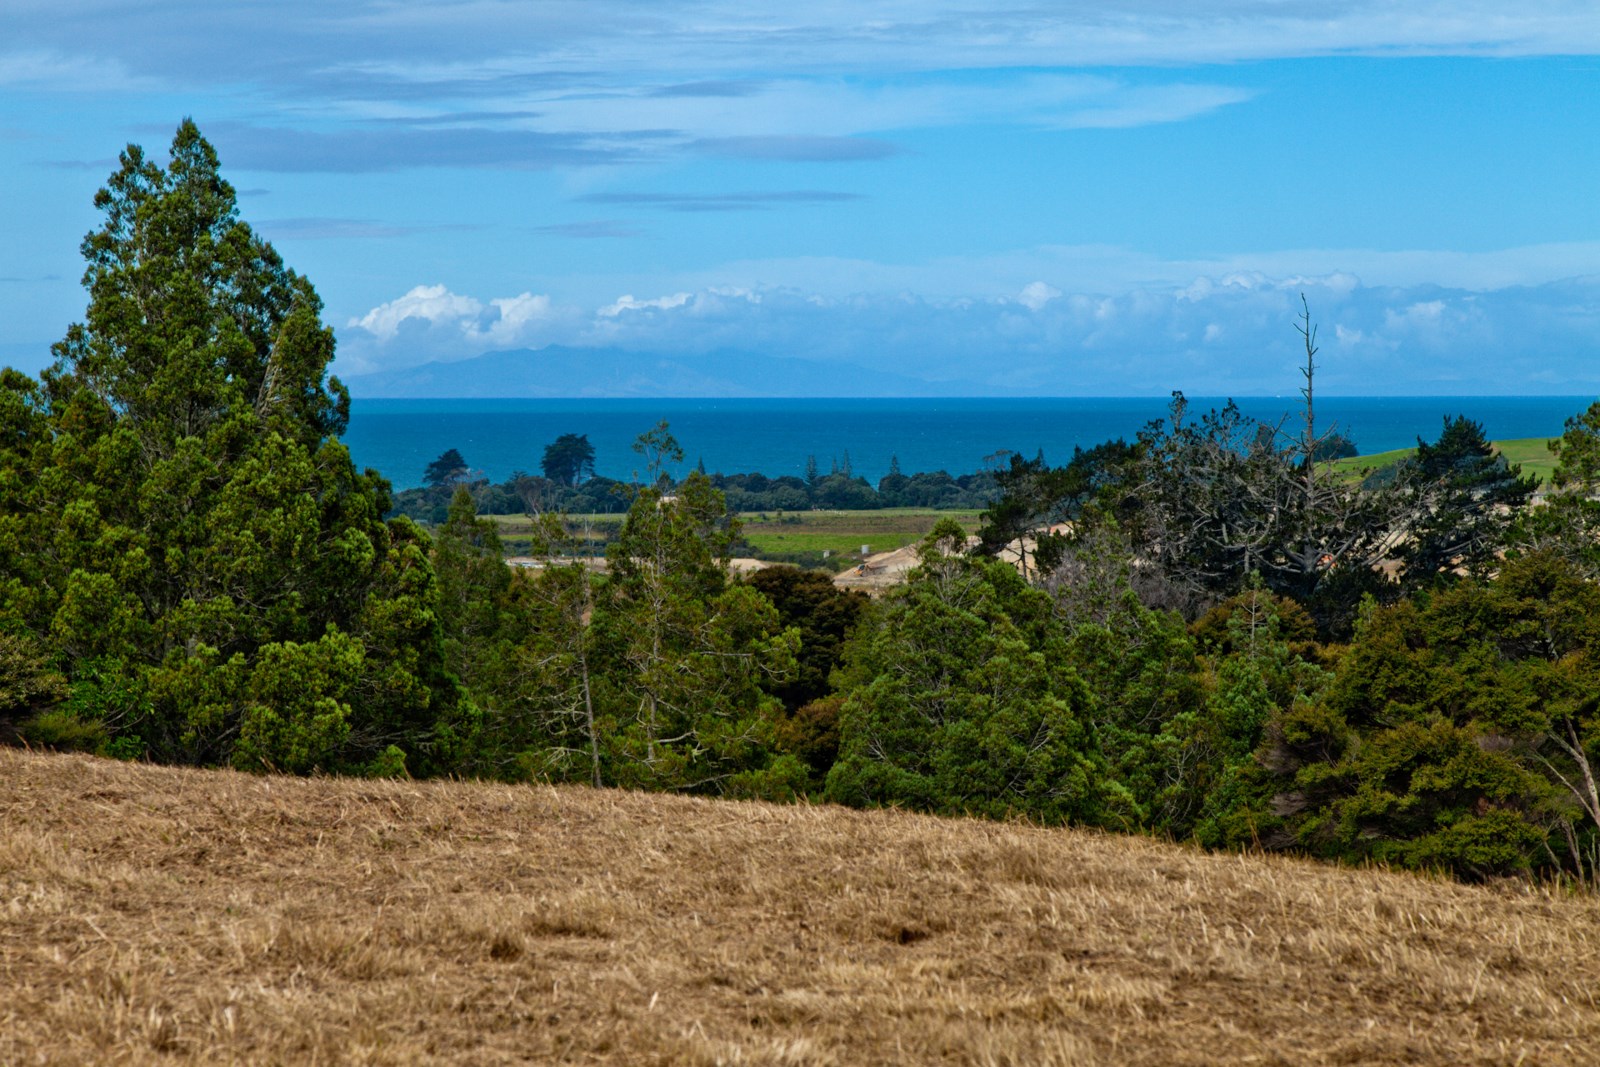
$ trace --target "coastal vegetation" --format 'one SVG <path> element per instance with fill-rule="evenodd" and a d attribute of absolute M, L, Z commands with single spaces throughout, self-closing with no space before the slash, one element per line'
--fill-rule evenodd
<path fill-rule="evenodd" d="M 1600 600 L 1600 404 L 1573 417 L 1551 448 L 1546 492 L 1462 413 L 1409 455 L 1353 471 L 1315 415 L 1316 330 L 1305 308 L 1303 419 L 1264 426 L 1232 406 L 1198 414 L 1182 395 L 1135 439 L 1080 449 L 1062 466 L 1012 453 L 978 476 L 892 473 L 872 488 L 841 461 L 789 480 L 678 470 L 684 453 L 664 423 L 638 437 L 638 477 L 624 484 L 595 477 L 587 438 L 570 432 L 545 447 L 540 473 L 488 486 L 454 448 L 428 466 L 427 488 L 397 500 L 378 471 L 357 472 L 339 439 L 349 412 L 315 291 L 243 222 L 209 143 L 186 121 L 163 169 L 130 146 L 98 201 L 105 223 L 84 241 L 89 307 L 39 382 L 8 369 L 0 381 L 0 731 L 29 745 L 165 763 L 388 778 L 449 776 L 981 815 L 1447 872 L 1463 878 L 1600 882 Z M 727 563 L 743 547 L 815 562 L 874 539 L 788 522 L 815 509 L 867 512 L 869 497 L 886 539 L 916 542 L 917 563 L 901 586 L 872 601 L 793 566 L 737 578 Z M 914 530 L 891 502 L 965 509 Z M 508 532 L 533 566 L 505 566 Z"/>

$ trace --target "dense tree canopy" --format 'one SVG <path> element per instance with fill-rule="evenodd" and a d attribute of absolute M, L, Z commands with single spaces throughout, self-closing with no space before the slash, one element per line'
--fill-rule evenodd
<path fill-rule="evenodd" d="M 847 655 L 838 760 L 827 777 L 827 796 L 851 804 L 904 804 L 928 810 L 999 815 L 1024 812 L 1053 822 L 1096 820 L 1106 806 L 1108 779 L 1095 764 L 1092 732 L 1086 712 L 1091 696 L 1064 653 L 1064 634 L 1049 626 L 1048 597 L 1026 585 L 1013 567 L 962 556 L 963 531 L 948 519 L 938 525 L 921 546 L 921 567 L 910 583 L 884 604 L 881 618 L 862 631 Z"/>
<path fill-rule="evenodd" d="M 389 486 L 374 472 L 358 473 L 338 437 L 348 419 L 348 394 L 327 372 L 334 344 L 315 291 L 237 216 L 232 188 L 219 174 L 217 156 L 191 121 L 179 126 L 164 169 L 131 145 L 96 202 L 105 223 L 83 241 L 89 302 L 84 322 L 70 327 L 40 388 L 11 371 L 0 382 L 4 593 L 0 617 L 49 651 L 70 683 L 67 707 L 78 722 L 124 750 L 165 758 L 295 770 L 424 768 L 447 751 L 457 696 L 441 659 L 434 579 L 421 533 L 407 521 L 385 523 Z"/>
<path fill-rule="evenodd" d="M 1520 466 L 1510 464 L 1493 449 L 1480 424 L 1462 415 L 1445 418 L 1439 440 L 1430 443 L 1419 438 L 1417 452 L 1412 460 L 1414 492 L 1427 506 L 1418 509 L 1407 541 L 1396 554 L 1404 560 L 1409 584 L 1422 584 L 1448 574 L 1471 572 L 1483 573 L 1497 565 L 1499 551 L 1505 547 L 1513 516 L 1525 506 L 1536 488 L 1536 479 L 1522 477 Z"/>
<path fill-rule="evenodd" d="M 1494 582 L 1466 580 L 1432 595 L 1368 610 L 1330 685 L 1317 697 L 1275 717 L 1259 764 L 1272 780 L 1272 801 L 1263 803 L 1254 821 L 1263 834 L 1325 855 L 1449 869 L 1473 877 L 1559 869 L 1593 883 L 1600 803 L 1595 786 L 1600 739 L 1595 693 L 1600 691 L 1600 590 L 1557 556 L 1534 554 L 1508 564 Z"/>

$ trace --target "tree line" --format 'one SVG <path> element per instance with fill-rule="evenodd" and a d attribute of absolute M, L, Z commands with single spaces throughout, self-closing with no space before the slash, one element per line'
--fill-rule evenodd
<path fill-rule="evenodd" d="M 585 435 L 565 433 L 546 447 L 538 476 L 517 470 L 505 482 L 495 483 L 475 474 L 457 449 L 449 449 L 424 469 L 422 486 L 397 493 L 393 510 L 428 525 L 445 522 L 457 487 L 466 488 L 479 514 L 514 515 L 552 511 L 579 514 L 619 515 L 627 512 L 632 483 L 594 474 L 594 449 Z M 875 486 L 854 473 L 846 450 L 842 460 L 831 460 L 825 475 L 814 455 L 807 458 L 805 477 L 790 475 L 769 477 L 760 473 L 707 473 L 702 462 L 695 466 L 725 498 L 730 511 L 745 513 L 790 512 L 813 510 L 869 510 L 908 507 L 942 510 L 985 508 L 998 494 L 997 471 L 985 470 L 954 476 L 945 471 L 901 473 L 898 457 L 891 457 L 890 468 Z"/>
<path fill-rule="evenodd" d="M 1308 311 L 1302 424 L 1260 427 L 1230 407 L 1196 416 L 1182 397 L 1133 442 L 1106 442 L 1058 467 L 1015 457 L 999 475 L 977 551 L 952 521 L 933 530 L 906 585 L 877 600 L 837 590 L 825 575 L 780 567 L 736 580 L 725 565 L 740 530 L 732 491 L 699 469 L 668 483 L 684 453 L 664 424 L 635 442 L 643 476 L 624 488 L 621 528 L 597 570 L 558 507 L 533 508 L 540 568 L 510 570 L 454 455 L 440 457 L 450 503 L 431 533 L 402 513 L 378 472 L 356 470 L 339 438 L 349 414 L 316 292 L 241 220 L 211 146 L 185 121 L 162 168 L 131 145 L 96 202 L 105 220 L 83 243 L 89 304 L 40 379 L 0 372 L 0 732 L 32 744 L 122 757 L 292 773 L 452 775 L 874 805 L 1114 828 L 1229 848 L 1277 848 L 1483 877 L 1549 875 L 1592 886 L 1600 863 L 1600 550 L 1600 403 L 1568 421 L 1547 501 L 1531 506 L 1532 483 L 1490 450 L 1471 419 L 1453 419 L 1406 464 L 1379 477 L 1349 478 L 1325 465 L 1314 407 L 1315 338 Z M 568 488 L 587 483 L 580 441 L 568 441 Z"/>

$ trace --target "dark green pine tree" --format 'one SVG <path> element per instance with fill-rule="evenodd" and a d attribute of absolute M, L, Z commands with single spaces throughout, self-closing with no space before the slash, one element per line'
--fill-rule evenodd
<path fill-rule="evenodd" d="M 1514 517 L 1508 541 L 1512 555 L 1533 551 L 1549 553 L 1563 558 L 1592 580 L 1600 576 L 1600 402 L 1595 402 L 1584 411 L 1567 419 L 1562 437 L 1548 442 L 1549 450 L 1558 458 L 1543 507 L 1521 509 Z"/>
<path fill-rule="evenodd" d="M 190 120 L 178 128 L 164 169 L 131 145 L 96 201 L 105 223 L 83 241 L 89 302 L 84 321 L 70 327 L 40 388 L 15 373 L 0 379 L 0 496 L 3 617 L 46 647 L 71 684 L 66 709 L 126 751 L 160 759 L 288 770 L 426 770 L 448 756 L 458 690 L 443 666 L 436 591 L 425 538 L 409 521 L 384 522 L 390 487 L 375 471 L 357 472 L 339 439 L 349 415 L 348 393 L 327 371 L 335 349 L 316 291 L 238 217 L 233 188 L 219 175 L 217 155 Z"/>
<path fill-rule="evenodd" d="M 962 555 L 966 532 L 946 518 L 923 541 L 920 568 L 868 618 L 849 643 L 839 677 L 845 697 L 840 718 L 838 758 L 826 778 L 826 798 L 853 806 L 893 805 L 954 814 L 1023 815 L 1049 822 L 1107 822 L 1109 811 L 1123 807 L 1094 753 L 1093 729 L 1086 713 L 1092 696 L 1069 662 L 1060 630 L 1051 623 L 1048 596 L 1026 584 L 1010 565 Z"/>
<path fill-rule="evenodd" d="M 1499 552 L 1507 543 L 1514 517 L 1523 509 L 1537 487 L 1537 479 L 1522 476 L 1520 465 L 1508 464 L 1488 440 L 1481 425 L 1463 415 L 1445 418 L 1439 440 L 1430 444 L 1419 439 L 1414 464 L 1418 493 L 1426 502 L 1403 552 L 1408 584 L 1430 584 L 1441 576 L 1468 572 L 1483 573 L 1499 567 Z"/>
<path fill-rule="evenodd" d="M 466 461 L 458 449 L 450 448 L 428 464 L 423 473 L 423 479 L 426 484 L 435 488 L 452 486 L 468 479 L 470 473 Z"/>
<path fill-rule="evenodd" d="M 544 450 L 541 466 L 545 477 L 560 485 L 575 486 L 594 476 L 595 449 L 586 436 L 568 433 L 561 435 Z"/>

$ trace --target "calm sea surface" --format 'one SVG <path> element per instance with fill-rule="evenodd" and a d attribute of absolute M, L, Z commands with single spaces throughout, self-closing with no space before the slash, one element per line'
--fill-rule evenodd
<path fill-rule="evenodd" d="M 808 456 L 815 456 L 824 473 L 847 455 L 853 472 L 875 483 L 896 456 L 905 474 L 943 469 L 955 475 L 979 470 L 994 453 L 1007 449 L 1031 456 L 1041 448 L 1050 463 L 1066 463 L 1075 448 L 1119 437 L 1131 440 L 1148 421 L 1166 415 L 1166 398 L 594 400 L 355 400 L 346 440 L 358 466 L 378 468 L 399 489 L 417 486 L 425 465 L 449 448 L 459 449 L 470 466 L 497 482 L 520 470 L 537 473 L 544 447 L 563 433 L 586 434 L 596 450 L 597 473 L 625 479 L 642 465 L 630 447 L 636 437 L 665 419 L 686 453 L 684 472 L 701 460 L 708 471 L 803 475 Z M 1560 435 L 1565 418 L 1586 409 L 1593 397 L 1507 397 L 1317 398 L 1318 430 L 1332 422 L 1367 453 L 1415 445 L 1418 435 L 1435 440 L 1445 417 L 1462 413 L 1482 423 L 1491 440 Z M 1298 396 L 1237 398 L 1246 415 L 1268 421 L 1297 416 Z M 1223 404 L 1217 398 L 1190 397 L 1191 414 Z"/>

